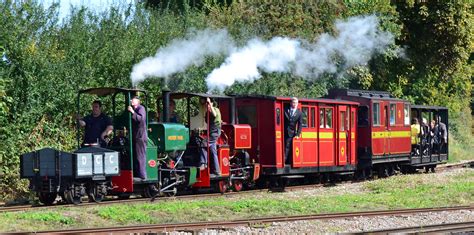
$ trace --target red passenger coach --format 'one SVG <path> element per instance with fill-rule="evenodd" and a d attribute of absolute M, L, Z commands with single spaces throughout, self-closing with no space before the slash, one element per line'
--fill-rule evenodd
<path fill-rule="evenodd" d="M 290 158 L 292 164 L 285 164 L 285 123 L 284 113 L 289 107 L 291 99 L 287 97 L 259 96 L 237 96 L 236 101 L 237 122 L 241 124 L 249 124 L 252 128 L 252 146 L 248 152 L 253 160 L 260 163 L 263 176 L 310 174 L 326 172 L 337 172 L 354 171 L 357 165 L 356 150 L 356 120 L 357 103 L 349 101 L 322 99 L 300 99 L 298 107 L 303 112 L 302 131 L 301 137 L 293 139 L 293 148 Z"/>
<path fill-rule="evenodd" d="M 329 92 L 329 97 L 334 98 L 354 101 L 359 103 L 358 114 L 358 130 L 359 136 L 358 146 L 359 168 L 367 168 L 377 164 L 383 165 L 380 169 L 382 174 L 392 173 L 397 163 L 409 161 L 411 152 L 410 131 L 410 105 L 408 101 L 392 97 L 389 92 L 340 89 L 334 89 Z"/>

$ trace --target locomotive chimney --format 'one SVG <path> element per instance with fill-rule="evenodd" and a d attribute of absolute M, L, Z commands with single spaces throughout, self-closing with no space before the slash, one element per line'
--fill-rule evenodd
<path fill-rule="evenodd" d="M 236 109 L 235 101 L 235 97 L 233 97 L 230 100 L 230 104 L 229 113 L 230 121 L 229 119 L 231 125 L 235 124 L 235 107 Z"/>
<path fill-rule="evenodd" d="M 170 96 L 170 91 L 167 86 L 166 86 L 162 88 L 162 106 L 163 108 L 162 113 L 163 117 L 162 118 L 163 122 L 169 122 L 169 113 L 168 115 L 169 110 Z"/>

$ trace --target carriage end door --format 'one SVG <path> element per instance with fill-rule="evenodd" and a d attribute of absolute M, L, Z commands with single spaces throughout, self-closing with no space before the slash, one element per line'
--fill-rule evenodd
<path fill-rule="evenodd" d="M 338 166 L 346 165 L 348 160 L 347 156 L 348 152 L 348 135 L 351 133 L 348 133 L 348 115 L 349 109 L 348 111 L 347 106 L 339 106 L 337 130 L 337 160 L 338 158 L 337 165 L 340 165 Z"/>

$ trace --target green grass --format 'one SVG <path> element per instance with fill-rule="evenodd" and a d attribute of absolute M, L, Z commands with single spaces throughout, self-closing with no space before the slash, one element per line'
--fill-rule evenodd
<path fill-rule="evenodd" d="M 29 220 L 34 221 L 51 223 L 64 224 L 72 224 L 75 222 L 72 218 L 64 216 L 57 212 L 47 211 L 49 212 L 35 212 L 19 214 L 20 215 L 16 218 L 18 219 Z"/>
<path fill-rule="evenodd" d="M 30 231 L 50 229 L 81 227 L 96 227 L 159 223 L 165 223 L 241 219 L 255 217 L 312 214 L 386 209 L 432 207 L 473 204 L 474 200 L 474 170 L 467 170 L 462 173 L 449 174 L 440 179 L 429 174 L 407 175 L 397 176 L 382 180 L 366 182 L 354 187 L 360 188 L 356 192 L 344 193 L 345 187 L 339 186 L 324 189 L 316 194 L 291 193 L 256 193 L 249 195 L 242 195 L 237 198 L 232 197 L 228 198 L 223 197 L 189 201 L 159 201 L 155 203 L 140 203 L 86 207 L 71 207 L 45 210 L 41 211 L 13 212 L 0 214 L 0 231 Z"/>
<path fill-rule="evenodd" d="M 460 141 L 453 137 L 455 136 L 449 136 L 451 137 L 449 142 L 449 162 L 457 162 L 465 160 L 474 160 L 474 137 L 465 137 L 470 139 L 464 141 Z"/>

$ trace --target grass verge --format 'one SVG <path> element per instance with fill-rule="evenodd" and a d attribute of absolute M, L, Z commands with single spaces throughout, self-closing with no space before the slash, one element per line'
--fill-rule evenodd
<path fill-rule="evenodd" d="M 457 137 L 453 135 L 450 135 L 449 144 L 449 162 L 453 162 L 452 163 L 461 161 L 466 160 L 474 160 L 474 136 L 465 136 L 466 140 L 459 140 L 460 137 Z"/>
<path fill-rule="evenodd" d="M 13 212 L 0 214 L 0 231 L 35 231 L 53 229 L 61 229 L 83 227 L 93 227 L 116 226 L 156 223 L 167 223 L 240 219 L 267 216 L 299 215 L 307 214 L 357 211 L 384 209 L 432 207 L 473 204 L 474 200 L 474 169 L 465 169 L 461 171 L 435 174 L 401 175 L 392 177 L 387 179 L 333 187 L 303 192 L 269 193 L 262 192 L 249 195 L 240 195 L 236 198 L 212 198 L 190 201 L 171 201 L 152 203 L 140 203 L 86 207 L 74 207 L 51 209 L 40 211 Z"/>

